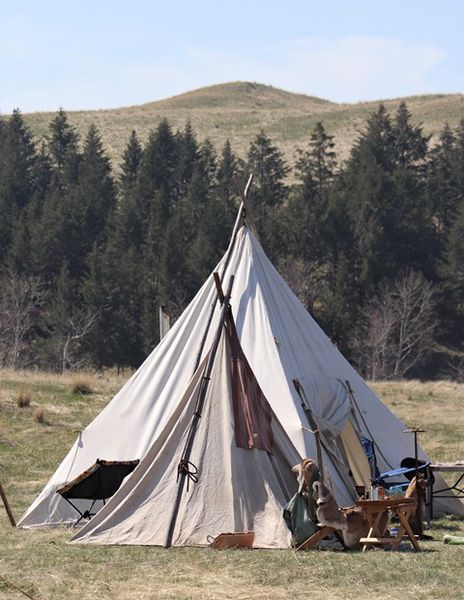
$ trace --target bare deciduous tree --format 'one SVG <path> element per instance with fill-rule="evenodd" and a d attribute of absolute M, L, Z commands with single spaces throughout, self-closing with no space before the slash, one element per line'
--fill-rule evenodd
<path fill-rule="evenodd" d="M 10 366 L 14 368 L 25 366 L 26 352 L 30 344 L 33 331 L 36 326 L 41 310 L 47 299 L 48 294 L 39 278 L 30 276 L 26 277 L 10 272 L 3 276 L 0 281 L 0 346 L 2 354 L 2 362 L 4 366 Z"/>
<path fill-rule="evenodd" d="M 176 285 L 172 291 L 168 302 L 166 306 L 166 311 L 170 318 L 171 326 L 172 326 L 183 312 L 188 305 L 189 301 L 188 295 L 186 291 L 182 289 L 180 285 Z"/>
<path fill-rule="evenodd" d="M 364 321 L 360 329 L 360 334 L 357 341 L 358 353 L 366 374 L 370 379 L 375 380 L 386 378 L 388 372 L 391 352 L 391 344 L 396 318 L 393 303 L 388 295 L 381 294 L 372 298 L 365 308 L 362 316 Z"/>
<path fill-rule="evenodd" d="M 448 368 L 448 376 L 454 381 L 458 383 L 464 383 L 464 357 L 456 357 L 450 361 Z"/>
<path fill-rule="evenodd" d="M 88 311 L 84 312 L 81 311 L 67 318 L 63 328 L 62 334 L 57 338 L 58 351 L 60 356 L 61 372 L 65 372 L 69 368 L 77 368 L 81 366 L 82 359 L 77 359 L 73 351 L 76 344 L 84 338 L 92 329 L 101 314 Z"/>
<path fill-rule="evenodd" d="M 410 270 L 394 282 L 385 284 L 376 295 L 366 305 L 363 316 L 364 321 L 358 332 L 358 356 L 367 376 L 372 379 L 395 379 L 400 378 L 413 368 L 424 356 L 432 342 L 437 323 L 434 314 L 435 304 L 433 286 L 420 274 Z"/>

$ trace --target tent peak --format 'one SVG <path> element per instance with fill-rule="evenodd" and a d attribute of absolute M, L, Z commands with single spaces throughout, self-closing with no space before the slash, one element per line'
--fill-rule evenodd
<path fill-rule="evenodd" d="M 236 229 L 240 223 L 250 229 L 259 241 L 259 238 L 252 212 L 248 200 L 249 193 L 253 179 L 253 174 L 249 175 L 247 182 L 243 189 L 238 173 L 234 173 L 234 179 L 237 192 L 241 199 L 241 205 L 240 203 L 239 214 L 234 229 L 232 240 L 236 234 Z"/>

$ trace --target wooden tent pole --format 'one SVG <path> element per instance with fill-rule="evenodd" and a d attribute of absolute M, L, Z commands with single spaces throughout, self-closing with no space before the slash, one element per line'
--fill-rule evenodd
<path fill-rule="evenodd" d="M 243 211 L 247 224 L 257 239 L 259 240 L 259 236 L 257 232 L 253 215 L 248 202 L 248 195 L 251 185 L 253 178 L 253 174 L 250 174 L 247 183 L 243 192 L 241 190 L 238 174 L 235 174 L 235 181 L 239 194 L 241 195 Z"/>
<path fill-rule="evenodd" d="M 323 483 L 325 483 L 324 468 L 322 456 L 322 451 L 320 439 L 320 433 L 318 429 L 314 429 L 313 433 L 315 437 L 316 446 L 317 460 L 317 464 L 320 475 Z"/>
<path fill-rule="evenodd" d="M 16 527 L 16 523 L 12 512 L 9 503 L 2 485 L 0 481 L 0 498 L 1 496 L 6 511 L 10 522 L 12 526 L 12 527 Z"/>
<path fill-rule="evenodd" d="M 196 467 L 190 463 L 190 458 L 197 429 L 198 424 L 201 417 L 212 370 L 227 316 L 230 306 L 230 299 L 234 278 L 233 274 L 230 278 L 228 288 L 223 300 L 220 320 L 218 326 L 203 376 L 201 380 L 192 421 L 187 435 L 187 439 L 178 468 L 178 486 L 176 498 L 171 517 L 165 546 L 167 548 L 171 547 L 182 495 L 184 488 L 187 476 L 197 482 Z M 192 471 L 188 470 L 193 467 Z"/>
<path fill-rule="evenodd" d="M 220 280 L 223 281 L 227 270 L 235 243 L 245 207 L 244 202 L 247 198 L 252 181 L 254 175 L 250 175 L 248 179 L 247 183 L 243 192 L 240 189 L 239 193 L 242 199 L 239 209 L 238 215 L 235 223 L 229 247 L 220 276 Z M 201 361 L 201 359 L 208 334 L 214 314 L 218 297 L 217 295 L 212 304 L 206 325 L 197 355 L 193 372 L 195 373 Z"/>

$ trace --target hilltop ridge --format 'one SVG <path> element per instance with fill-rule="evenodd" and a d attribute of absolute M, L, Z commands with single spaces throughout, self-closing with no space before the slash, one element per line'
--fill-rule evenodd
<path fill-rule="evenodd" d="M 262 128 L 284 152 L 288 160 L 292 163 L 296 147 L 304 146 L 316 122 L 322 121 L 327 131 L 335 136 L 336 149 L 341 159 L 347 158 L 349 149 L 370 112 L 376 109 L 379 103 L 383 102 L 389 111 L 395 111 L 401 100 L 405 100 L 412 115 L 413 122 L 422 124 L 425 133 L 435 136 L 447 121 L 453 128 L 464 115 L 464 94 L 436 94 L 345 104 L 339 104 L 329 100 L 292 92 L 259 83 L 239 81 L 208 86 L 190 91 L 169 98 L 127 107 L 82 111 L 67 111 L 71 122 L 83 137 L 92 122 L 100 129 L 109 156 L 117 165 L 131 132 L 134 128 L 142 141 L 146 139 L 150 130 L 156 127 L 162 118 L 167 118 L 174 128 L 182 128 L 189 119 L 200 140 L 209 138 L 218 149 L 229 139 L 235 152 L 244 157 L 251 140 Z M 37 139 L 46 138 L 48 126 L 53 116 L 53 112 L 36 112 L 23 115 Z"/>

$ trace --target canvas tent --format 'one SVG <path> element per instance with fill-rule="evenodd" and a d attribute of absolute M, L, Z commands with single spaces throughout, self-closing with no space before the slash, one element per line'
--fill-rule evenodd
<path fill-rule="evenodd" d="M 414 456 L 413 439 L 403 433 L 405 426 L 374 394 L 307 312 L 267 258 L 260 244 L 243 219 L 227 252 L 216 268 L 225 286 L 234 274 L 230 303 L 240 345 L 251 370 L 272 410 L 279 448 L 293 447 L 299 457 L 316 456 L 315 440 L 311 430 L 311 418 L 321 431 L 323 458 L 336 499 L 342 505 L 351 504 L 356 498 L 354 484 L 364 482 L 369 473 L 359 440 L 363 438 L 374 441 L 380 472 L 397 467 L 405 456 Z M 142 539 L 138 534 L 132 539 L 127 531 L 119 537 L 104 528 L 104 520 L 122 523 L 131 511 L 138 514 L 138 529 L 142 528 L 148 515 L 137 512 L 149 488 L 166 485 L 167 477 L 176 478 L 177 466 L 171 474 L 176 458 L 158 450 L 167 435 L 180 435 L 179 424 L 192 401 L 188 394 L 198 375 L 198 350 L 203 347 L 199 361 L 202 366 L 211 348 L 221 315 L 214 279 L 211 275 L 173 327 L 142 365 L 96 419 L 80 433 L 74 445 L 40 495 L 22 517 L 19 526 L 32 527 L 72 522 L 76 517 L 55 491 L 59 486 L 77 476 L 99 457 L 109 460 L 141 460 L 140 464 L 102 511 L 78 535 L 87 542 L 136 543 Z M 269 511 L 275 514 L 276 528 L 285 499 L 275 491 L 277 484 L 269 482 L 272 460 L 265 469 L 260 462 L 259 470 L 270 489 Z M 464 515 L 464 507 L 458 499 L 438 499 L 434 504 L 436 514 L 452 513 Z M 240 491 L 244 523 L 256 520 L 263 509 L 262 499 L 253 507 L 247 504 L 247 489 Z M 239 458 L 227 441 L 220 449 L 229 476 Z M 214 367 L 224 390 L 230 385 L 219 362 Z M 272 542 L 264 540 L 262 546 L 282 547 L 286 542 L 279 533 Z M 175 543 L 192 543 L 188 533 L 179 531 Z M 223 405 L 214 419 L 230 419 L 231 415 Z M 183 493 L 199 498 L 201 482 Z M 159 496 L 153 511 L 164 510 Z M 211 322 L 203 345 L 202 340 L 211 316 Z M 224 344 L 218 357 L 228 353 Z M 224 532 L 230 523 L 224 515 Z M 424 453 L 419 448 L 419 458 L 426 459 Z M 158 540 L 147 543 L 165 543 Z"/>

